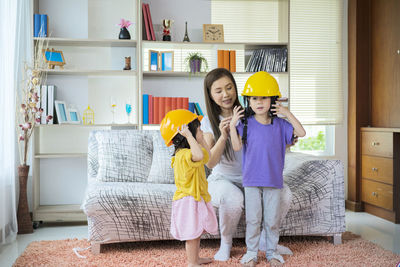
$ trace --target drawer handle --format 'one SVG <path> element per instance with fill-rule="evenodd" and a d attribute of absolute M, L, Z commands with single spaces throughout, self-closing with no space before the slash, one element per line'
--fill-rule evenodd
<path fill-rule="evenodd" d="M 378 168 L 373 167 L 372 170 L 372 171 L 376 171 L 377 173 L 378 169 Z"/>
<path fill-rule="evenodd" d="M 376 192 L 372 192 L 372 196 L 378 197 L 378 193 Z"/>
<path fill-rule="evenodd" d="M 373 146 L 377 146 L 381 144 L 380 143 L 376 141 L 374 141 L 370 144 Z"/>

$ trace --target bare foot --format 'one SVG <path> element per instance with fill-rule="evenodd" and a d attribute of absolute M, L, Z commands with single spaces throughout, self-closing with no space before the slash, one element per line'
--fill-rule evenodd
<path fill-rule="evenodd" d="M 279 267 L 284 265 L 278 260 L 276 259 L 271 259 L 269 262 L 271 267 Z"/>
<path fill-rule="evenodd" d="M 253 260 L 250 261 L 244 264 L 241 265 L 244 267 L 255 267 L 257 263 Z"/>
<path fill-rule="evenodd" d="M 201 267 L 201 265 L 193 263 L 189 263 L 188 266 L 189 267 Z"/>
<path fill-rule="evenodd" d="M 207 264 L 213 262 L 213 259 L 211 258 L 199 258 L 198 263 L 199 264 Z"/>

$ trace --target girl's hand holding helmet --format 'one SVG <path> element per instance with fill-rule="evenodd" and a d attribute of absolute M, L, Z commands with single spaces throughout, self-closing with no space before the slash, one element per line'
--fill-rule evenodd
<path fill-rule="evenodd" d="M 233 110 L 233 114 L 232 119 L 230 122 L 230 127 L 232 128 L 236 128 L 237 123 L 239 120 L 240 119 L 244 117 L 244 113 L 243 115 L 244 110 L 239 106 L 235 106 Z"/>

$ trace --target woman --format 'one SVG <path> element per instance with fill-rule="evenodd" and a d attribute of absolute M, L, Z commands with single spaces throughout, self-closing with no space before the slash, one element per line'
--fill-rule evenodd
<path fill-rule="evenodd" d="M 229 259 L 232 245 L 232 238 L 236 231 L 244 206 L 244 193 L 242 183 L 242 156 L 241 152 L 234 152 L 229 137 L 229 125 L 233 112 L 233 108 L 240 105 L 238 98 L 237 86 L 233 76 L 229 71 L 223 68 L 218 68 L 209 72 L 205 78 L 204 83 L 204 89 L 205 99 L 208 117 L 204 117 L 202 121 L 201 128 L 204 133 L 204 138 L 211 150 L 211 155 L 206 167 L 212 169 L 212 173 L 208 178 L 208 184 L 209 192 L 212 198 L 212 204 L 219 209 L 219 223 L 221 239 L 220 250 L 214 255 L 215 260 L 226 261 Z M 281 196 L 281 207 L 280 214 L 281 220 L 285 217 L 289 209 L 291 198 L 291 191 L 285 184 Z M 260 248 L 265 247 L 265 233 L 261 233 Z M 285 248 L 279 247 L 281 254 L 285 254 Z M 286 250 L 286 254 L 291 253 L 290 250 Z"/>

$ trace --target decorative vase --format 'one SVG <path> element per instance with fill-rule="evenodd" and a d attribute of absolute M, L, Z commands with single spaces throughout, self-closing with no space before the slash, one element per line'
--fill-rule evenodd
<path fill-rule="evenodd" d="M 130 33 L 129 32 L 126 27 L 122 27 L 120 30 L 119 37 L 119 39 L 131 39 Z"/>
<path fill-rule="evenodd" d="M 192 59 L 194 60 L 190 60 L 190 71 L 193 73 L 200 72 L 201 68 L 201 65 L 202 61 L 198 59 Z"/>
<path fill-rule="evenodd" d="M 18 165 L 19 185 L 19 199 L 17 215 L 18 229 L 18 234 L 24 234 L 33 233 L 33 227 L 31 218 L 29 212 L 27 197 L 27 182 L 29 170 L 30 166 L 26 165 Z"/>

